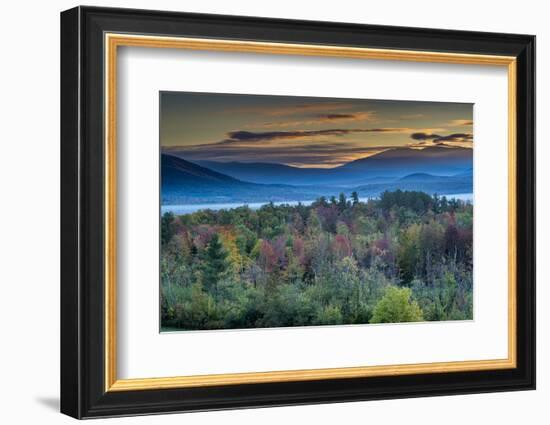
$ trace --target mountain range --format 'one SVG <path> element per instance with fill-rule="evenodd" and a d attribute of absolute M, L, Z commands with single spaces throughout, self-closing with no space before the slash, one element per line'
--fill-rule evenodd
<path fill-rule="evenodd" d="M 198 164 L 213 170 L 244 181 L 266 184 L 315 185 L 321 184 L 351 187 L 377 181 L 385 181 L 389 178 L 397 178 L 416 173 L 425 173 L 439 175 L 454 175 L 472 168 L 472 149 L 458 147 L 454 148 L 434 146 L 423 149 L 403 148 L 393 148 L 368 157 L 355 160 L 334 168 L 301 168 L 280 164 L 264 163 L 197 161 Z"/>
<path fill-rule="evenodd" d="M 239 203 L 248 203 L 260 201 L 282 201 L 315 199 L 323 191 L 331 189 L 319 187 L 304 187 L 288 185 L 250 183 L 223 174 L 174 156 L 161 153 L 161 189 L 162 205 L 216 203 L 230 202 Z"/>
<path fill-rule="evenodd" d="M 472 193 L 472 150 L 465 148 L 453 148 L 436 146 L 420 150 L 411 148 L 395 148 L 333 168 L 299 168 L 281 164 L 201 161 L 192 162 L 182 158 L 175 152 L 161 154 L 162 205 L 175 204 L 219 203 L 227 202 L 238 203 L 301 201 L 316 199 L 320 196 L 336 196 L 341 192 L 349 193 L 355 189 L 361 197 L 374 196 L 385 190 L 421 190 L 431 193 Z"/>

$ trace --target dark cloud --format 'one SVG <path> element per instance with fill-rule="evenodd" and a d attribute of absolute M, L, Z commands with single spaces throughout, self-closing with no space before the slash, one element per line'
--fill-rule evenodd
<path fill-rule="evenodd" d="M 227 143 L 249 141 L 264 141 L 288 139 L 293 139 L 323 136 L 340 136 L 349 134 L 381 132 L 404 132 L 409 129 L 404 128 L 372 128 L 368 129 L 336 129 L 314 130 L 281 131 L 259 132 L 253 132 L 240 130 L 227 133 L 228 138 L 218 143 Z"/>
<path fill-rule="evenodd" d="M 472 141 L 474 136 L 470 133 L 453 133 L 453 134 L 442 136 L 434 140 L 436 142 L 446 142 L 465 141 Z"/>
<path fill-rule="evenodd" d="M 431 134 L 420 132 L 415 132 L 417 133 L 413 133 L 409 136 L 414 140 L 432 140 L 441 137 L 440 135 L 435 134 Z"/>
<path fill-rule="evenodd" d="M 222 142 L 247 141 L 263 141 L 281 139 L 291 139 L 307 137 L 326 136 L 337 136 L 347 134 L 351 130 L 343 129 L 330 129 L 326 130 L 309 130 L 287 131 L 254 132 L 240 130 L 227 133 L 228 138 Z"/>
<path fill-rule="evenodd" d="M 318 118 L 329 120 L 352 119 L 356 118 L 356 114 L 336 114 L 332 114 L 318 115 Z"/>
<path fill-rule="evenodd" d="M 473 135 L 470 133 L 455 133 L 447 135 L 430 134 L 426 133 L 418 132 L 410 134 L 410 138 L 417 141 L 428 141 L 430 140 L 437 144 L 443 142 L 473 142 Z"/>
<path fill-rule="evenodd" d="M 355 112 L 346 112 L 342 113 L 336 112 L 300 114 L 298 119 L 250 124 L 245 127 L 250 128 L 273 128 L 294 127 L 315 126 L 335 123 L 352 122 L 362 122 L 371 121 L 376 117 L 376 113 L 373 111 L 357 111 Z"/>

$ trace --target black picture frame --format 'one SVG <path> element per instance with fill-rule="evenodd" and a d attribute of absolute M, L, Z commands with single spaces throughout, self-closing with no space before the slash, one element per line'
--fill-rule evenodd
<path fill-rule="evenodd" d="M 275 19 L 88 7 L 77 7 L 61 13 L 61 412 L 76 418 L 83 418 L 305 404 L 535 389 L 535 37 L 530 35 L 489 33 Z M 104 182 L 105 171 L 103 138 L 104 134 L 104 36 L 106 32 L 129 33 L 306 44 L 514 56 L 517 60 L 517 368 L 511 369 L 287 382 L 110 392 L 105 392 L 104 291 Z"/>

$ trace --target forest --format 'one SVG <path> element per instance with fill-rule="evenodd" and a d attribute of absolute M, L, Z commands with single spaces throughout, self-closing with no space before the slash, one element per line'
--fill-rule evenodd
<path fill-rule="evenodd" d="M 161 216 L 161 327 L 162 331 L 225 329 L 457 320 L 473 319 L 472 246 L 473 203 L 414 191 L 384 191 L 378 198 L 362 202 L 356 192 L 329 198 L 321 197 L 310 205 L 281 205 L 267 204 L 255 210 L 246 206 L 217 211 L 205 209 L 182 216 L 167 212 Z"/>

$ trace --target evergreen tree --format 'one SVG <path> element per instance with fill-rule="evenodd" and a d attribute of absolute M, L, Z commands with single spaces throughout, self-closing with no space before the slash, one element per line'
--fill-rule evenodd
<path fill-rule="evenodd" d="M 357 192 L 355 191 L 353 191 L 351 195 L 352 200 L 353 204 L 353 205 L 357 205 L 359 202 L 359 196 Z"/>
<path fill-rule="evenodd" d="M 344 211 L 345 210 L 347 205 L 347 201 L 346 197 L 344 193 L 340 193 L 338 203 L 338 207 L 340 211 Z"/>
<path fill-rule="evenodd" d="M 166 212 L 161 218 L 161 245 L 163 246 L 167 244 L 175 234 L 175 215 L 171 212 Z"/>
<path fill-rule="evenodd" d="M 216 295 L 217 293 L 219 279 L 223 278 L 229 267 L 228 254 L 224 248 L 218 234 L 214 234 L 211 239 L 205 251 L 205 256 L 202 269 L 203 275 L 203 282 L 206 289 Z"/>

